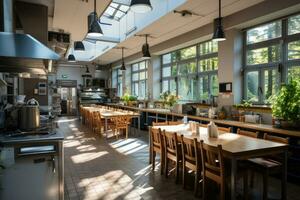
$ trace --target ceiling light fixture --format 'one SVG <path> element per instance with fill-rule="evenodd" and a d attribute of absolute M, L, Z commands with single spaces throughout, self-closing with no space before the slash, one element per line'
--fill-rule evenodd
<path fill-rule="evenodd" d="M 103 34 L 100 24 L 98 20 L 98 16 L 96 10 L 96 0 L 94 0 L 94 10 L 88 17 L 88 31 L 87 36 L 90 37 L 98 37 L 103 35 Z"/>
<path fill-rule="evenodd" d="M 143 57 L 141 58 L 146 59 L 150 59 L 151 58 L 150 49 L 149 51 L 148 36 L 150 35 L 146 34 L 145 35 L 146 42 L 142 47 L 142 49 Z"/>
<path fill-rule="evenodd" d="M 74 44 L 74 50 L 77 51 L 85 51 L 85 47 L 82 41 L 75 41 Z"/>
<path fill-rule="evenodd" d="M 75 56 L 73 54 L 69 54 L 68 57 L 68 62 L 76 62 Z"/>
<path fill-rule="evenodd" d="M 131 0 L 130 7 L 130 8 L 133 12 L 140 13 L 145 13 L 149 12 L 153 10 L 153 8 L 151 4 L 150 0 Z"/>
<path fill-rule="evenodd" d="M 126 71 L 126 68 L 124 58 L 124 49 L 126 48 L 122 47 L 121 46 L 122 54 L 122 62 L 120 70 L 122 71 Z"/>
<path fill-rule="evenodd" d="M 221 0 L 219 0 L 219 17 L 214 20 L 214 32 L 212 40 L 215 41 L 222 41 L 226 40 L 225 34 L 223 28 L 222 24 L 221 9 Z"/>

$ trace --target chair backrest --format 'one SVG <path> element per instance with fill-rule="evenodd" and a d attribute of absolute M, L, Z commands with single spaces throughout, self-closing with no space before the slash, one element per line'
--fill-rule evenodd
<path fill-rule="evenodd" d="M 232 128 L 230 127 L 226 128 L 228 127 L 218 127 L 218 131 L 222 133 L 231 133 L 232 132 Z"/>
<path fill-rule="evenodd" d="M 237 135 L 238 134 L 245 136 L 251 137 L 254 138 L 258 138 L 258 134 L 260 133 L 256 132 L 249 131 L 238 129 L 237 131 Z"/>
<path fill-rule="evenodd" d="M 267 140 L 271 141 L 285 144 L 289 144 L 289 140 L 288 136 L 287 138 L 271 135 L 270 135 L 266 133 L 264 133 L 264 137 L 262 137 L 266 140 Z"/>
<path fill-rule="evenodd" d="M 153 145 L 154 146 L 160 148 L 161 148 L 163 140 L 162 142 L 162 140 L 161 129 L 157 129 L 150 127 L 150 132 L 151 136 L 150 139 L 151 137 L 151 142 Z"/>
<path fill-rule="evenodd" d="M 122 116 L 112 117 L 111 119 L 115 124 L 117 129 L 118 128 L 124 127 L 129 125 L 131 121 L 131 117 L 129 116 L 124 116 L 126 115 Z"/>
<path fill-rule="evenodd" d="M 169 120 L 168 125 L 179 125 L 184 123 L 181 121 L 170 121 Z"/>
<path fill-rule="evenodd" d="M 175 132 L 169 132 L 163 131 L 163 137 L 164 145 L 166 153 L 170 153 L 174 155 L 177 155 L 178 151 L 178 144 L 177 133 Z"/>
<path fill-rule="evenodd" d="M 197 139 L 195 137 L 194 139 L 186 138 L 182 135 L 181 134 L 180 138 L 182 154 L 183 162 L 188 162 L 195 165 L 197 164 L 197 146 L 196 147 L 197 143 Z"/>
<path fill-rule="evenodd" d="M 200 144 L 201 154 L 203 175 L 208 178 L 220 184 L 224 184 L 225 179 L 224 160 L 223 154 L 222 147 L 221 145 L 216 146 L 218 147 L 208 145 L 203 142 L 201 139 Z"/>
<path fill-rule="evenodd" d="M 168 124 L 168 122 L 166 121 L 164 122 L 152 122 L 152 126 L 167 126 Z"/>

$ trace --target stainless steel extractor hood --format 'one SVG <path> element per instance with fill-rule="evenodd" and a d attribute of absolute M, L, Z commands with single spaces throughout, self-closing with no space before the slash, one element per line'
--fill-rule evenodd
<path fill-rule="evenodd" d="M 18 33 L 13 32 L 15 26 L 14 21 L 14 17 L 13 10 L 17 10 L 13 5 L 14 1 L 10 0 L 3 0 L 2 11 L 3 14 L 2 19 L 4 32 L 0 32 L 0 72 L 14 72 L 19 73 L 23 72 L 45 74 L 46 70 L 45 66 L 48 62 L 48 60 L 57 60 L 61 57 L 41 42 L 36 39 L 32 36 L 28 34 Z M 32 27 L 24 27 L 24 32 L 26 32 L 26 29 L 31 31 L 36 29 L 38 30 L 37 35 L 41 35 L 40 30 L 36 26 L 40 25 L 26 22 L 30 22 L 30 18 L 35 17 L 33 13 L 34 9 L 39 10 L 39 5 L 31 4 L 33 9 L 29 12 L 28 7 L 24 8 L 22 12 L 26 11 L 25 17 L 23 15 L 21 21 L 28 20 L 21 26 L 28 26 L 28 24 L 31 24 Z M 42 34 L 47 34 L 47 26 L 42 32 Z M 47 13 L 45 16 L 46 25 L 47 23 Z M 28 19 L 24 19 L 27 14 Z M 30 5 L 28 3 L 24 6 Z M 17 16 L 18 12 L 14 15 Z"/>

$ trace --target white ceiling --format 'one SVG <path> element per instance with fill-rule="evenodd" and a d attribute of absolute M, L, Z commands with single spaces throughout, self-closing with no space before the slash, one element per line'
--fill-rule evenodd
<path fill-rule="evenodd" d="M 187 0 L 187 2 L 175 10 L 189 10 L 195 13 L 201 15 L 199 16 L 183 17 L 179 14 L 170 13 L 161 18 L 140 32 L 150 34 L 155 38 L 149 38 L 149 43 L 150 47 L 170 39 L 188 32 L 204 25 L 211 23 L 218 15 L 218 0 Z M 226 16 L 234 13 L 256 4 L 261 2 L 264 0 L 222 0 L 222 16 Z M 135 37 L 131 37 L 119 44 L 118 46 L 123 46 L 128 48 L 125 53 L 125 57 L 132 55 L 141 51 L 141 45 L 145 42 L 143 38 Z M 108 64 L 120 60 L 120 51 L 116 49 L 112 49 L 99 57 L 99 62 L 102 64 Z"/>

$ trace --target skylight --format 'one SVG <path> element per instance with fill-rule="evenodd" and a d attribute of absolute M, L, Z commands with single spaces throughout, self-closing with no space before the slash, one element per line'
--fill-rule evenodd
<path fill-rule="evenodd" d="M 129 9 L 129 6 L 122 4 L 114 2 L 112 2 L 105 11 L 103 15 L 104 16 L 110 19 L 113 19 L 119 21 L 122 17 L 126 15 Z"/>

